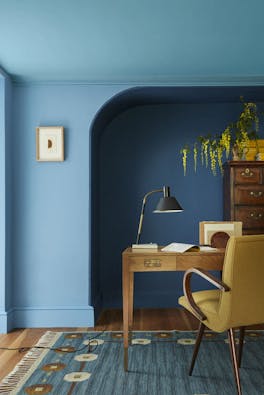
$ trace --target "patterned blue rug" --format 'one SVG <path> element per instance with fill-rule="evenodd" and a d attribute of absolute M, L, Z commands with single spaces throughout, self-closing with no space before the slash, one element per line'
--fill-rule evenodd
<path fill-rule="evenodd" d="M 226 335 L 207 332 L 202 342 L 192 377 L 188 376 L 188 370 L 191 360 L 196 332 L 165 331 L 164 332 L 133 332 L 132 341 L 133 345 L 129 348 L 129 370 L 126 374 L 123 369 L 123 345 L 121 332 L 47 332 L 38 343 L 38 347 L 48 347 L 53 349 L 36 348 L 27 353 L 11 374 L 6 377 L 0 386 L 0 394 L 23 394 L 84 395 L 88 394 L 97 395 L 235 395 L 236 390 L 229 352 L 229 347 Z M 242 362 L 240 372 L 243 395 L 264 395 L 264 331 L 246 331 Z"/>

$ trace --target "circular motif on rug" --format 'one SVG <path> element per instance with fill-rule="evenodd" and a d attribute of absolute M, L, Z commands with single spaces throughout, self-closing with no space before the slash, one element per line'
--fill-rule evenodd
<path fill-rule="evenodd" d="M 253 338 L 256 337 L 262 337 L 263 335 L 264 334 L 256 331 L 252 331 L 248 332 L 248 330 L 245 334 L 248 336 L 253 337 Z"/>
<path fill-rule="evenodd" d="M 83 337 L 84 336 L 80 333 L 68 333 L 70 334 L 65 334 L 64 337 L 66 339 L 74 339 L 78 338 L 78 339 Z"/>
<path fill-rule="evenodd" d="M 163 338 L 165 339 L 170 338 L 172 337 L 172 333 L 166 332 L 160 332 L 156 334 L 155 333 L 155 337 L 159 338 Z"/>
<path fill-rule="evenodd" d="M 93 361 L 97 359 L 98 357 L 98 355 L 97 354 L 89 353 L 87 354 L 81 354 L 74 357 L 74 361 L 75 360 L 79 362 L 82 362 Z"/>
<path fill-rule="evenodd" d="M 41 369 L 45 371 L 51 372 L 54 371 L 58 371 L 63 370 L 66 366 L 65 364 L 61 363 L 49 363 L 51 364 L 47 364 L 43 366 L 42 367 Z"/>
<path fill-rule="evenodd" d="M 235 344 L 238 345 L 239 343 L 239 339 L 237 338 L 235 338 Z M 225 341 L 224 342 L 227 344 L 229 344 L 229 339 L 227 338 L 223 340 Z M 245 343 L 245 341 L 242 342 Z"/>
<path fill-rule="evenodd" d="M 85 345 L 90 345 L 95 346 L 100 345 L 104 343 L 104 340 L 100 339 L 92 339 L 90 340 L 86 340 L 82 343 Z"/>
<path fill-rule="evenodd" d="M 56 352 L 59 353 L 72 353 L 76 351 L 77 350 L 73 347 L 69 346 L 64 346 L 66 347 L 59 347 L 53 350 Z"/>
<path fill-rule="evenodd" d="M 46 394 L 52 391 L 53 387 L 52 385 L 48 384 L 37 384 L 24 388 L 24 390 L 28 395 L 39 394 Z"/>
<path fill-rule="evenodd" d="M 134 338 L 136 339 L 132 339 L 132 344 L 134 344 L 147 345 L 151 343 L 151 340 L 150 339 L 142 338 Z"/>
<path fill-rule="evenodd" d="M 180 338 L 182 339 L 178 339 L 177 342 L 178 344 L 185 345 L 194 345 L 195 343 L 195 339 L 187 338 Z"/>
<path fill-rule="evenodd" d="M 81 382 L 89 379 L 91 375 L 91 373 L 85 372 L 73 372 L 64 376 L 64 380 L 68 382 Z"/>
<path fill-rule="evenodd" d="M 211 332 L 205 332 L 204 335 L 205 338 L 211 338 L 216 337 L 216 334 Z"/>
<path fill-rule="evenodd" d="M 119 332 L 115 333 L 111 333 L 111 337 L 116 339 L 121 338 L 123 338 L 123 333 L 122 332 Z"/>

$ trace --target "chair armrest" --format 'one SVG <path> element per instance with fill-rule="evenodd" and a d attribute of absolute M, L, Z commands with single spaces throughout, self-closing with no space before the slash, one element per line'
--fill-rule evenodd
<path fill-rule="evenodd" d="M 192 274 L 196 274 L 203 278 L 224 292 L 226 292 L 230 290 L 230 288 L 220 280 L 215 277 L 214 276 L 203 269 L 199 268 L 192 268 L 190 269 L 189 269 L 185 272 L 183 282 L 183 286 L 184 294 L 188 301 L 190 305 L 194 315 L 201 321 L 205 320 L 206 318 L 205 314 L 202 312 L 195 302 L 192 295 L 190 283 Z"/>

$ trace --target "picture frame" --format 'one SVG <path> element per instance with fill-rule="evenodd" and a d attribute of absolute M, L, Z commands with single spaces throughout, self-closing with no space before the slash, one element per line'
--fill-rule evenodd
<path fill-rule="evenodd" d="M 215 241 L 221 247 L 226 245 L 228 239 L 231 235 L 238 236 L 242 235 L 242 221 L 203 221 L 199 223 L 199 245 L 209 245 L 214 246 Z"/>
<path fill-rule="evenodd" d="M 40 162 L 57 162 L 64 161 L 64 128 L 61 126 L 41 126 L 36 128 L 36 160 Z"/>

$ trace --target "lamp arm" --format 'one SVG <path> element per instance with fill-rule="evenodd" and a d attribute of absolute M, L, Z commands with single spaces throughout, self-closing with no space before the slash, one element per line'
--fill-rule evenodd
<path fill-rule="evenodd" d="M 141 212 L 139 222 L 137 235 L 136 244 L 140 243 L 139 242 L 140 237 L 142 229 L 144 214 L 146 202 L 147 199 L 151 194 L 159 192 L 163 192 L 165 190 L 163 189 L 156 189 L 158 190 L 154 190 L 147 193 L 145 195 L 142 202 Z"/>

